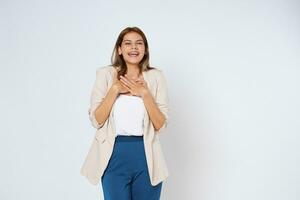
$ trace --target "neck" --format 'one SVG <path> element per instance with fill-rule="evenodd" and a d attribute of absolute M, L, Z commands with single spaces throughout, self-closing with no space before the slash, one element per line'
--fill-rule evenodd
<path fill-rule="evenodd" d="M 135 65 L 127 64 L 127 75 L 131 77 L 138 77 L 140 73 L 140 70 L 138 65 Z"/>

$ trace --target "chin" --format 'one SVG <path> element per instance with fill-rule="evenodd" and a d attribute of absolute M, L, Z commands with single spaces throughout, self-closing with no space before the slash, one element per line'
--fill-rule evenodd
<path fill-rule="evenodd" d="M 133 64 L 139 64 L 140 63 L 142 59 L 137 59 L 139 60 L 136 59 L 132 60 L 130 59 L 125 61 L 128 63 Z"/>

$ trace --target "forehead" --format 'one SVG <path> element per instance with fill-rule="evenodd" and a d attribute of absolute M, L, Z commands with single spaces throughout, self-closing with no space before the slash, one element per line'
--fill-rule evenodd
<path fill-rule="evenodd" d="M 130 32 L 126 34 L 125 34 L 123 38 L 123 40 L 129 40 L 134 41 L 139 40 L 143 40 L 143 38 L 138 33 L 134 32 Z"/>

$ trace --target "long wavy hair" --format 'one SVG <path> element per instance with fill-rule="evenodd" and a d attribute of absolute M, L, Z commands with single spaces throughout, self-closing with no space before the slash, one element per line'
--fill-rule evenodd
<path fill-rule="evenodd" d="M 111 58 L 111 62 L 112 66 L 116 68 L 118 72 L 118 79 L 120 79 L 120 75 L 124 76 L 126 74 L 127 70 L 127 66 L 125 61 L 123 57 L 123 55 L 119 55 L 118 52 L 118 47 L 120 47 L 124 37 L 127 33 L 132 32 L 138 33 L 142 38 L 145 45 L 145 52 L 144 56 L 140 62 L 139 65 L 140 73 L 143 71 L 147 71 L 153 69 L 155 69 L 155 67 L 151 67 L 149 61 L 150 56 L 149 55 L 149 49 L 148 42 L 145 35 L 141 29 L 137 27 L 127 27 L 121 31 L 116 41 L 112 54 Z"/>

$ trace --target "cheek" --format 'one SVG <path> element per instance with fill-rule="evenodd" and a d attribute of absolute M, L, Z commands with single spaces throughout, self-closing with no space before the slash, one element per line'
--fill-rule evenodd
<path fill-rule="evenodd" d="M 142 58 L 145 54 L 145 49 L 141 50 L 141 52 Z"/>

